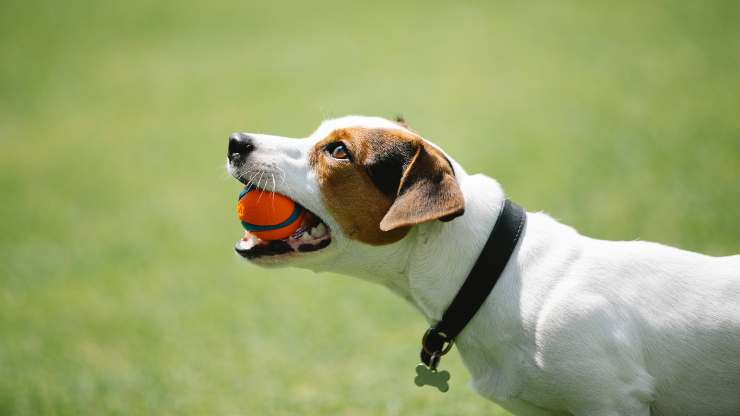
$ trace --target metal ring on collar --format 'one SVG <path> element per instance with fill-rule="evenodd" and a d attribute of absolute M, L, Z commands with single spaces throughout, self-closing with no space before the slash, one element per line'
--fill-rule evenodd
<path fill-rule="evenodd" d="M 455 341 L 451 339 L 448 340 L 448 336 L 443 332 L 438 332 L 430 327 L 425 333 L 422 339 L 422 347 L 424 351 L 430 355 L 435 355 L 440 357 L 448 353 L 451 349 Z M 427 347 L 427 343 L 428 337 L 433 333 L 443 338 L 442 350 L 438 351 L 433 351 Z"/>

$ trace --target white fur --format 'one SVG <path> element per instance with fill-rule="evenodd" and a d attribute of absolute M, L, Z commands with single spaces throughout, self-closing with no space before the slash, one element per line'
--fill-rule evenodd
<path fill-rule="evenodd" d="M 591 239 L 541 213 L 528 213 L 525 231 L 502 276 L 482 308 L 456 340 L 457 347 L 472 376 L 474 390 L 519 415 L 635 416 L 662 415 L 740 416 L 740 256 L 712 257 L 648 242 L 614 242 Z M 276 191 L 289 195 L 321 217 L 332 229 L 333 242 L 327 249 L 290 259 L 290 265 L 344 273 L 383 284 L 416 306 L 430 322 L 438 320 L 471 269 L 497 217 L 505 195 L 497 181 L 482 175 L 469 175 L 453 160 L 456 176 L 465 197 L 465 215 L 447 223 L 436 221 L 415 226 L 405 238 L 391 245 L 373 247 L 347 239 L 321 201 L 317 179 L 307 163 L 307 153 L 313 144 L 338 127 L 400 127 L 381 118 L 351 116 L 326 122 L 307 139 L 293 139 L 255 134 L 257 142 L 249 167 L 277 176 Z M 269 257 L 257 263 L 271 264 Z"/>

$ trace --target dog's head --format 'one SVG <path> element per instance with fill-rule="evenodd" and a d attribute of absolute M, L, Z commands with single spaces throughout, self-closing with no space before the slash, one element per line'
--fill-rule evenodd
<path fill-rule="evenodd" d="M 296 139 L 254 133 L 234 133 L 229 138 L 227 170 L 240 182 L 288 196 L 310 211 L 300 228 L 289 239 L 273 242 L 263 241 L 247 233 L 234 247 L 239 255 L 262 265 L 308 265 L 338 255 L 351 246 L 387 246 L 401 241 L 414 225 L 431 221 L 449 221 L 464 212 L 464 202 L 453 165 L 443 152 L 401 123 L 373 117 L 350 116 L 326 121 L 308 138 Z"/>

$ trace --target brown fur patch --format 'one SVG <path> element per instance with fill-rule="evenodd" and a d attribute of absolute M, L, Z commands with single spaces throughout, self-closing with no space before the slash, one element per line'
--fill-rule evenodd
<path fill-rule="evenodd" d="M 405 236 L 412 225 L 446 216 L 456 216 L 462 213 L 462 196 L 449 163 L 441 153 L 427 144 L 419 137 L 401 130 L 356 128 L 337 129 L 315 145 L 308 161 L 316 172 L 321 189 L 322 198 L 347 237 L 373 245 L 388 244 L 399 240 Z M 351 154 L 351 160 L 336 160 L 326 152 L 326 146 L 337 141 L 343 142 Z"/>

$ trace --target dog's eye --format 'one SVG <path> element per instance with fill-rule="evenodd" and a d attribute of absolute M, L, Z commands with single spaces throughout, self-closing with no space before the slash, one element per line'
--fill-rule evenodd
<path fill-rule="evenodd" d="M 345 145 L 341 142 L 336 142 L 327 146 L 327 151 L 334 159 L 345 160 L 350 159 L 350 155 L 348 150 Z"/>

